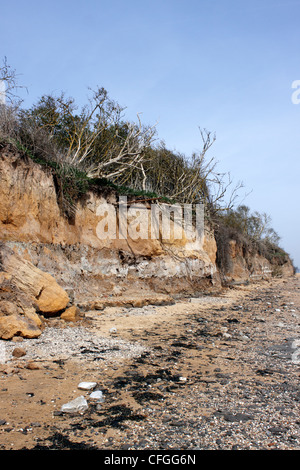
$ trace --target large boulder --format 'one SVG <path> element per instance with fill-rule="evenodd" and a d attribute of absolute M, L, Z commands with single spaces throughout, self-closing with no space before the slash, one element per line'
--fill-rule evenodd
<path fill-rule="evenodd" d="M 60 287 L 51 275 L 42 271 L 10 248 L 6 244 L 2 243 L 0 245 L 0 338 L 8 340 L 16 336 L 21 336 L 25 338 L 34 338 L 39 336 L 43 329 L 43 316 L 49 314 L 55 314 L 65 309 L 69 301 L 69 297 L 62 287 Z"/>
<path fill-rule="evenodd" d="M 56 313 L 65 309 L 69 302 L 69 296 L 65 291 L 56 281 L 51 275 L 42 271 L 27 260 L 23 258 L 12 250 L 6 244 L 0 244 L 0 262 L 1 270 L 4 271 L 9 278 L 11 283 L 15 285 L 20 290 L 30 297 L 37 307 L 37 310 L 44 314 L 49 314 Z"/>
<path fill-rule="evenodd" d="M 4 278 L 2 271 L 0 278 L 0 338 L 3 339 L 8 340 L 16 336 L 22 336 L 26 338 L 33 338 L 37 337 L 41 334 L 43 327 L 43 322 L 40 316 L 36 312 L 31 300 L 12 283 L 7 274 Z"/>
<path fill-rule="evenodd" d="M 12 338 L 15 336 L 21 336 L 25 338 L 36 338 L 41 334 L 42 330 L 38 328 L 37 324 L 31 319 L 23 315 L 17 314 L 12 314 L 14 315 L 2 316 L 0 318 L 0 338 L 7 340 Z"/>

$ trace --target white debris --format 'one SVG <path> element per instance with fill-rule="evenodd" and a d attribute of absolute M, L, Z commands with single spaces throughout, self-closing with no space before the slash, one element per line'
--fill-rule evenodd
<path fill-rule="evenodd" d="M 61 406 L 61 411 L 67 413 L 84 413 L 88 408 L 88 404 L 86 400 L 83 396 L 79 396 L 73 400 Z"/>
<path fill-rule="evenodd" d="M 222 336 L 224 339 L 230 339 L 232 336 L 231 335 L 227 333 L 223 333 Z"/>
<path fill-rule="evenodd" d="M 93 399 L 98 401 L 99 402 L 103 402 L 104 400 L 103 392 L 99 390 L 97 390 L 93 392 L 89 395 L 90 400 L 91 399 Z"/>
<path fill-rule="evenodd" d="M 82 390 L 91 390 L 95 388 L 97 384 L 96 382 L 82 382 L 78 384 L 78 388 Z"/>

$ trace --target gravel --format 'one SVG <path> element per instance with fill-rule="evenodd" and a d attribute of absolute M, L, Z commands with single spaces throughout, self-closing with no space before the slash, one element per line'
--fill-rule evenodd
<path fill-rule="evenodd" d="M 30 339 L 25 339 L 19 344 L 26 353 L 23 360 L 41 361 L 54 360 L 67 360 L 71 358 L 81 361 L 101 361 L 124 358 L 131 359 L 140 356 L 146 349 L 141 344 L 128 342 L 113 338 L 101 337 L 85 327 L 67 327 L 63 328 L 47 327 L 38 338 Z M 16 343 L 0 340 L 0 347 L 3 353 L 0 357 L 0 363 L 10 362 L 13 358 L 12 356 L 13 352 L 16 347 Z M 6 350 L 4 355 L 3 350 Z"/>

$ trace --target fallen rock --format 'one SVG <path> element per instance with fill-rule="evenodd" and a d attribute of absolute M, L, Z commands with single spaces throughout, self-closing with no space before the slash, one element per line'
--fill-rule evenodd
<path fill-rule="evenodd" d="M 5 339 L 12 339 L 17 342 L 22 336 L 27 337 L 35 337 L 40 335 L 43 327 L 43 322 L 33 307 L 21 306 L 16 303 L 4 300 L 0 302 L 0 338 Z"/>
<path fill-rule="evenodd" d="M 13 356 L 17 358 L 18 358 L 22 357 L 26 355 L 26 351 L 24 349 L 20 348 L 15 348 L 12 353 Z"/>
<path fill-rule="evenodd" d="M 229 334 L 225 332 L 225 333 L 222 334 L 222 336 L 226 341 L 226 339 L 230 339 L 232 336 Z"/>
<path fill-rule="evenodd" d="M 89 396 L 89 398 L 93 400 L 98 400 L 96 401 L 100 403 L 105 401 L 104 400 L 103 392 L 99 390 L 95 390 L 97 391 L 93 391 Z"/>
<path fill-rule="evenodd" d="M 37 363 L 33 362 L 29 362 L 26 366 L 26 369 L 33 370 L 39 370 L 40 368 L 40 367 Z"/>
<path fill-rule="evenodd" d="M 23 342 L 24 338 L 23 340 L 23 337 L 19 336 L 15 336 L 12 338 L 12 342 Z"/>
<path fill-rule="evenodd" d="M 83 396 L 79 396 L 73 400 L 63 405 L 62 404 L 61 411 L 64 413 L 79 413 L 81 414 L 85 412 L 88 408 L 88 404 L 86 400 Z"/>
<path fill-rule="evenodd" d="M 21 336 L 25 338 L 35 338 L 39 336 L 43 332 L 38 327 L 34 321 L 24 316 L 17 314 L 12 315 L 0 317 L 0 339 L 10 339 L 16 336 Z"/>
<path fill-rule="evenodd" d="M 78 384 L 78 388 L 82 390 L 91 390 L 95 388 L 97 384 L 96 382 L 82 382 Z"/>
<path fill-rule="evenodd" d="M 66 308 L 69 302 L 69 297 L 65 291 L 55 280 L 51 275 L 42 271 L 27 260 L 23 258 L 3 243 L 0 246 L 1 264 L 2 270 L 10 277 L 10 281 L 19 289 L 31 297 L 36 304 L 39 311 L 43 313 L 56 313 Z"/>
<path fill-rule="evenodd" d="M 33 300 L 16 286 L 11 280 L 11 276 L 8 275 L 4 276 L 0 276 L 0 338 L 5 339 L 11 339 L 14 341 L 22 340 L 22 336 L 27 337 L 34 337 L 39 336 L 43 327 L 43 322 L 33 306 Z M 0 256 L 2 246 L 0 243 Z"/>
<path fill-rule="evenodd" d="M 66 321 L 68 321 L 75 322 L 79 320 L 80 316 L 80 312 L 79 308 L 75 306 L 72 306 L 68 308 L 61 314 L 60 318 Z"/>

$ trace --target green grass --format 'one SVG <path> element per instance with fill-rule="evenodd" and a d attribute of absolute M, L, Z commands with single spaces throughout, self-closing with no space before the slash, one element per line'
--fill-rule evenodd
<path fill-rule="evenodd" d="M 168 198 L 164 196 L 161 196 L 155 193 L 142 190 L 134 189 L 126 186 L 120 185 L 120 186 L 115 184 L 111 181 L 105 178 L 97 178 L 93 179 L 90 179 L 89 182 L 91 188 L 95 187 L 100 188 L 108 187 L 115 191 L 117 195 L 122 196 L 127 196 L 148 199 L 159 200 L 169 204 L 175 204 L 175 201 Z"/>
<path fill-rule="evenodd" d="M 135 189 L 129 187 L 116 184 L 104 177 L 100 178 L 89 178 L 85 172 L 71 165 L 61 163 L 55 160 L 47 159 L 35 154 L 20 142 L 15 139 L 12 143 L 22 154 L 27 156 L 34 162 L 41 166 L 50 170 L 53 176 L 58 194 L 58 201 L 64 212 L 74 211 L 76 203 L 80 200 L 90 191 L 101 191 L 105 189 L 109 189 L 115 192 L 117 196 L 127 196 L 131 198 L 158 200 L 167 204 L 175 204 L 175 201 L 165 196 L 161 196 L 153 192 Z"/>

